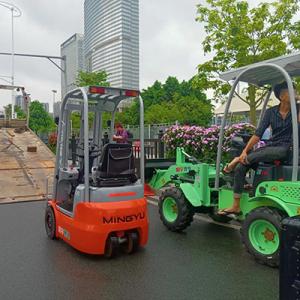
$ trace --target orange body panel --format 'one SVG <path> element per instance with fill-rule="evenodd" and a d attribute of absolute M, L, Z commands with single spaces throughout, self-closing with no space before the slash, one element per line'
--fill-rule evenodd
<path fill-rule="evenodd" d="M 140 246 L 144 246 L 148 240 L 148 224 L 147 201 L 143 197 L 142 199 L 116 202 L 107 202 L 103 203 L 99 202 L 83 202 L 76 205 L 73 217 L 70 217 L 61 212 L 57 206 L 55 200 L 47 202 L 53 207 L 56 220 L 56 236 L 66 242 L 79 251 L 90 254 L 104 254 L 107 237 L 112 233 L 122 231 L 138 230 L 139 236 L 139 240 Z"/>

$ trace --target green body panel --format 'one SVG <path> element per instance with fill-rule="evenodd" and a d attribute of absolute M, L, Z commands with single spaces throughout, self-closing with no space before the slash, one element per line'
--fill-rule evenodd
<path fill-rule="evenodd" d="M 180 186 L 180 188 L 184 194 L 186 198 L 194 207 L 198 207 L 203 205 L 203 201 L 198 189 L 192 184 L 188 183 L 181 183 Z"/>
<path fill-rule="evenodd" d="M 149 184 L 154 190 L 158 190 L 171 183 L 182 187 L 183 192 L 188 201 L 194 206 L 210 206 L 210 196 L 211 190 L 209 184 L 211 180 L 214 180 L 216 173 L 215 167 L 204 163 L 194 164 L 185 161 L 185 156 L 183 148 L 177 148 L 176 163 L 175 165 L 171 166 L 166 170 L 156 170 L 156 174 L 152 178 Z M 174 179 L 175 175 L 178 179 Z M 194 172 L 194 175 L 189 175 Z"/>
<path fill-rule="evenodd" d="M 265 181 L 260 184 L 257 188 L 255 198 L 251 199 L 251 202 L 255 202 L 259 201 L 259 199 L 263 198 L 267 198 L 277 203 L 278 206 L 287 213 L 289 217 L 300 215 L 300 181 L 293 182 L 289 181 Z"/>
<path fill-rule="evenodd" d="M 198 174 L 198 170 L 199 166 L 188 162 L 185 162 L 185 157 L 183 153 L 184 150 L 181 148 L 177 148 L 176 155 L 176 164 L 169 167 L 168 169 L 164 170 L 156 170 L 156 172 L 149 183 L 149 184 L 154 190 L 158 190 L 165 186 L 174 181 L 175 180 L 170 177 L 177 176 L 181 177 L 182 176 L 189 179 L 190 176 L 187 174 L 192 171 L 193 171 Z"/>
<path fill-rule="evenodd" d="M 266 181 L 261 183 L 260 183 L 256 190 L 256 196 L 264 196 L 265 194 L 273 196 L 283 200 L 284 202 L 293 204 L 298 205 L 300 206 L 300 181 L 293 182 L 289 181 Z"/>
<path fill-rule="evenodd" d="M 211 202 L 210 204 L 211 196 L 210 198 L 211 191 L 209 185 L 209 181 L 211 178 L 215 178 L 216 171 L 214 167 L 213 170 L 209 165 L 205 164 L 201 164 L 200 169 L 200 177 L 198 182 L 196 177 L 195 183 L 196 187 L 200 189 L 200 193 L 202 201 L 202 205 L 206 206 L 210 206 Z M 210 171 L 211 169 L 211 173 Z"/>
<path fill-rule="evenodd" d="M 214 177 L 215 175 L 215 170 L 212 170 L 210 166 L 207 164 L 203 164 L 198 165 L 199 171 L 198 175 L 195 175 L 194 183 L 182 183 L 181 182 L 180 187 L 184 194 L 187 200 L 195 207 L 206 206 L 210 206 L 210 194 L 211 192 L 209 184 L 210 175 Z M 211 175 L 210 173 L 211 170 Z"/>
<path fill-rule="evenodd" d="M 250 198 L 247 193 L 243 193 L 240 204 L 241 210 L 243 214 L 240 218 L 242 221 L 248 213 L 252 210 L 259 207 L 265 206 L 270 207 L 274 207 L 286 212 L 286 214 L 290 217 L 300 214 L 300 200 L 298 204 L 286 202 L 284 198 L 280 198 L 269 194 L 265 194 L 260 196 L 257 196 Z M 219 192 L 219 208 L 222 209 L 232 206 L 233 196 L 233 191 L 228 188 L 221 188 Z"/>
<path fill-rule="evenodd" d="M 233 200 L 233 190 L 229 188 L 221 188 L 219 191 L 219 195 L 218 200 L 219 198 L 218 204 L 218 208 L 220 209 L 224 209 L 232 206 Z M 251 206 L 249 202 L 249 197 L 248 193 L 243 193 L 241 199 L 240 206 L 241 204 L 241 210 L 243 213 L 243 215 L 239 217 L 241 220 L 244 219 L 245 212 L 247 211 L 247 212 L 253 209 L 256 206 Z"/>
<path fill-rule="evenodd" d="M 187 163 L 183 166 L 182 164 L 181 166 L 176 164 L 176 165 L 171 166 L 166 170 L 156 170 L 156 174 L 154 175 L 149 183 L 149 184 L 154 190 L 158 190 L 167 185 L 171 182 L 175 182 L 174 181 L 171 177 L 175 175 L 182 176 L 188 178 L 189 178 L 188 173 L 193 170 L 198 173 L 198 166 L 196 169 L 194 165 Z"/>
<path fill-rule="evenodd" d="M 285 199 L 281 199 L 273 196 L 271 195 L 266 195 L 262 197 L 254 197 L 249 200 L 249 203 L 251 203 L 251 206 L 258 207 L 262 206 L 266 206 L 275 207 L 285 212 L 290 217 L 292 217 L 300 214 L 300 204 L 296 204 L 287 202 L 285 202 Z"/>
<path fill-rule="evenodd" d="M 176 150 L 176 164 L 181 165 L 186 163 L 186 157 L 184 153 L 185 153 L 183 148 L 178 147 Z"/>

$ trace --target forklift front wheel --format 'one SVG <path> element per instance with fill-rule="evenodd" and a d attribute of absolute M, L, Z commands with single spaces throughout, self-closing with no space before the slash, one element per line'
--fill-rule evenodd
<path fill-rule="evenodd" d="M 48 237 L 53 240 L 56 239 L 56 222 L 54 212 L 51 206 L 47 206 L 45 213 L 45 226 L 46 232 Z"/>
<path fill-rule="evenodd" d="M 118 251 L 119 243 L 118 238 L 114 236 L 109 236 L 107 239 L 105 248 L 105 252 L 104 254 L 106 258 L 112 258 L 116 256 Z"/>
<path fill-rule="evenodd" d="M 159 211 L 160 217 L 163 223 L 168 229 L 172 231 L 179 232 L 185 229 L 190 225 L 193 220 L 194 211 L 192 206 L 186 199 L 184 195 L 181 190 L 175 187 L 170 187 L 164 190 L 159 200 Z"/>

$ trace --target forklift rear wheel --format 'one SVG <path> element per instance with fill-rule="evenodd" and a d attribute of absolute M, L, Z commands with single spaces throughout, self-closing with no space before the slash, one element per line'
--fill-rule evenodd
<path fill-rule="evenodd" d="M 56 239 L 56 222 L 54 212 L 51 206 L 47 206 L 45 213 L 45 227 L 47 235 L 50 239 Z"/>
<path fill-rule="evenodd" d="M 119 245 L 118 238 L 114 236 L 109 236 L 106 242 L 105 251 L 105 253 L 104 254 L 106 258 L 112 258 L 116 256 L 117 254 Z"/>
<path fill-rule="evenodd" d="M 139 237 L 137 232 L 130 232 L 126 234 L 127 241 L 126 242 L 124 245 L 124 251 L 128 254 L 129 254 L 133 253 L 137 251 L 139 246 Z"/>
<path fill-rule="evenodd" d="M 172 231 L 179 232 L 185 229 L 190 225 L 193 220 L 194 211 L 192 206 L 186 199 L 184 195 L 181 190 L 175 187 L 169 187 L 163 191 L 159 199 L 159 211 L 160 217 L 163 223 L 168 229 Z"/>
<path fill-rule="evenodd" d="M 242 227 L 241 232 L 242 240 L 247 250 L 259 263 L 267 265 L 273 267 L 279 267 L 280 236 L 281 224 L 283 218 L 285 217 L 283 212 L 275 208 L 267 207 L 260 207 L 255 209 L 247 215 Z"/>

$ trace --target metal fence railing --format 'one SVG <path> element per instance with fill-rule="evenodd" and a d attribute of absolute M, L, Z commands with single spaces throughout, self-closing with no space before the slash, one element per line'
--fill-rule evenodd
<path fill-rule="evenodd" d="M 153 159 L 164 158 L 165 156 L 165 146 L 161 138 L 162 138 L 163 132 L 159 132 L 159 138 L 155 139 L 145 139 L 145 158 L 148 159 Z M 76 153 L 78 144 L 79 138 L 73 135 L 69 143 L 69 160 L 73 160 L 74 164 L 77 158 L 75 154 Z M 139 157 L 140 159 L 140 140 L 138 139 L 130 139 L 128 142 L 132 144 L 133 148 L 134 157 L 138 159 Z M 103 145 L 109 142 L 109 140 L 106 135 L 102 140 Z"/>
<path fill-rule="evenodd" d="M 171 126 L 175 124 L 153 124 L 151 125 L 145 125 L 144 130 L 144 135 L 145 139 L 154 139 L 158 138 L 159 132 L 162 131 L 164 132 L 166 128 L 170 127 Z M 134 139 L 138 139 L 140 130 L 139 126 L 127 125 L 129 126 L 125 126 L 125 129 L 130 132 L 133 136 Z"/>

